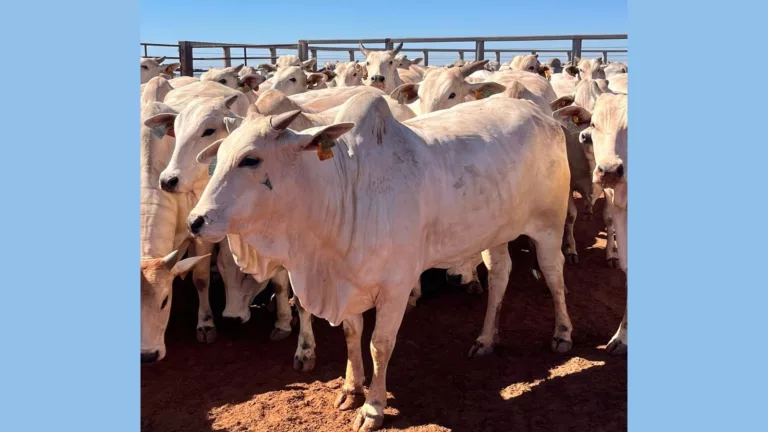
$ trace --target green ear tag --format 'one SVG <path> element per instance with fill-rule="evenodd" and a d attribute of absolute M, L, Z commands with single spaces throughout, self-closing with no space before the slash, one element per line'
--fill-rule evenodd
<path fill-rule="evenodd" d="M 483 92 L 484 96 L 484 98 L 486 98 L 492 95 L 491 89 L 485 88 Z"/>

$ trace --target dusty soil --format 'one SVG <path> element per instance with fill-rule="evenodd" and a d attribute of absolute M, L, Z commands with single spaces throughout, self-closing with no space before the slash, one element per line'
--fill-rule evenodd
<path fill-rule="evenodd" d="M 496 353 L 483 358 L 467 359 L 467 353 L 482 327 L 487 295 L 472 296 L 446 283 L 443 271 L 431 270 L 422 276 L 424 293 L 418 307 L 406 314 L 388 371 L 387 384 L 390 392 L 384 425 L 385 430 L 430 431 L 626 431 L 627 411 L 627 359 L 606 354 L 603 348 L 617 328 L 624 311 L 626 288 L 623 272 L 606 267 L 601 198 L 592 221 L 579 220 L 576 225 L 580 264 L 565 266 L 568 308 L 574 328 L 574 348 L 566 355 L 551 353 L 549 345 L 554 326 L 554 311 L 547 285 L 532 276 L 533 255 L 519 250 L 524 241 L 511 242 L 513 269 L 500 320 L 500 346 Z M 342 330 L 316 318 L 317 364 L 314 372 L 298 373 L 291 366 L 296 344 L 296 332 L 286 340 L 272 343 L 268 338 L 275 318 L 266 308 L 252 309 L 252 320 L 240 327 L 222 325 L 223 290 L 219 282 L 213 285 L 212 304 L 217 315 L 218 340 L 208 346 L 195 342 L 196 295 L 190 282 L 176 281 L 171 321 L 166 338 L 168 355 L 161 363 L 142 366 L 141 398 L 143 431 L 350 431 L 355 412 L 339 412 L 332 406 L 345 372 L 346 352 Z M 375 314 L 372 310 L 365 314 L 364 348 L 369 344 Z M 367 385 L 372 373 L 371 355 L 364 350 Z M 485 285 L 485 269 L 481 264 L 481 279 Z"/>

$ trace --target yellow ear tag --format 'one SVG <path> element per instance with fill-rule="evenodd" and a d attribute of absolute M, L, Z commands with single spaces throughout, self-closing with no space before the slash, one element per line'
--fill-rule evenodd
<path fill-rule="evenodd" d="M 573 123 L 575 124 L 579 124 L 579 117 L 577 116 L 573 116 L 572 119 Z"/>
<path fill-rule="evenodd" d="M 549 79 L 551 75 L 551 71 L 547 69 L 546 71 L 545 69 L 545 74 L 547 78 L 548 79 Z"/>
<path fill-rule="evenodd" d="M 333 141 L 328 142 L 324 138 L 320 138 L 322 139 L 318 142 L 317 150 L 317 154 L 320 161 L 323 161 L 334 157 L 331 148 L 335 146 L 335 142 Z"/>

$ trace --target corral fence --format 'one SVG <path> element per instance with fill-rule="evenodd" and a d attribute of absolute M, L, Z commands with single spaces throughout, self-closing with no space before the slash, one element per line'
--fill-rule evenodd
<path fill-rule="evenodd" d="M 296 54 L 301 60 L 318 59 L 316 68 L 325 61 L 335 60 L 350 61 L 363 59 L 359 49 L 359 42 L 365 44 L 367 49 L 393 49 L 398 43 L 403 43 L 402 53 L 408 54 L 408 58 L 423 57 L 423 65 L 452 63 L 457 58 L 464 60 L 467 54 L 474 60 L 488 59 L 501 62 L 519 54 L 536 53 L 542 60 L 560 55 L 563 62 L 575 57 L 602 57 L 605 63 L 609 60 L 626 61 L 628 55 L 627 34 L 599 34 L 587 35 L 523 36 L 424 38 L 344 39 L 299 40 L 294 44 L 239 44 L 191 41 L 180 41 L 176 44 L 168 44 L 141 42 L 142 57 L 155 57 L 164 56 L 170 60 L 178 60 L 181 64 L 181 75 L 194 76 L 206 71 L 210 67 L 228 67 L 234 64 L 257 65 L 263 63 L 274 63 L 281 54 Z M 448 43 L 462 45 L 446 47 Z M 519 46 L 521 42 L 529 45 Z"/>

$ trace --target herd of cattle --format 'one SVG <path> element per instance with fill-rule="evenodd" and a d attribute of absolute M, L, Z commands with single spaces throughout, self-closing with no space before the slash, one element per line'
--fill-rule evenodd
<path fill-rule="evenodd" d="M 564 264 L 579 265 L 573 231 L 578 216 L 573 192 L 581 194 L 588 218 L 599 195 L 606 198 L 607 265 L 627 270 L 627 64 L 577 58 L 563 65 L 556 58 L 542 65 L 535 55 L 518 56 L 503 66 L 487 60 L 424 68 L 395 50 L 372 51 L 360 45 L 366 61 L 328 64 L 315 73 L 315 59 L 303 62 L 296 56 L 281 56 L 275 64 L 210 69 L 199 78 L 173 76 L 178 63 L 163 65 L 164 58 L 141 58 L 141 362 L 160 361 L 166 354 L 164 336 L 170 313 L 173 278 L 190 273 L 199 296 L 197 339 L 212 343 L 217 335 L 209 300 L 210 272 L 214 264 L 224 281 L 226 301 L 223 317 L 246 322 L 250 317 L 250 303 L 272 281 L 278 316 L 270 338 L 283 339 L 291 333 L 290 289 L 296 298 L 300 329 L 293 368 L 310 372 L 316 363 L 312 316 L 343 326 L 348 353 L 345 382 L 335 405 L 341 410 L 359 408 L 353 430 L 371 430 L 381 427 L 386 399 L 386 370 L 404 314 L 421 296 L 420 275 L 429 268 L 447 269 L 450 280 L 478 289 L 477 267 L 482 261 L 488 269 L 488 305 L 482 331 L 469 351 L 470 357 L 489 354 L 498 340 L 498 320 L 511 269 L 508 243 L 524 233 L 535 245 L 539 268 L 553 296 L 556 314 L 552 350 L 565 353 L 572 347 L 572 327 L 565 303 Z M 366 398 L 361 344 L 362 312 L 376 307 L 376 323 L 370 346 L 375 370 Z M 611 353 L 625 353 L 627 348 L 627 313 L 606 348 Z"/>

